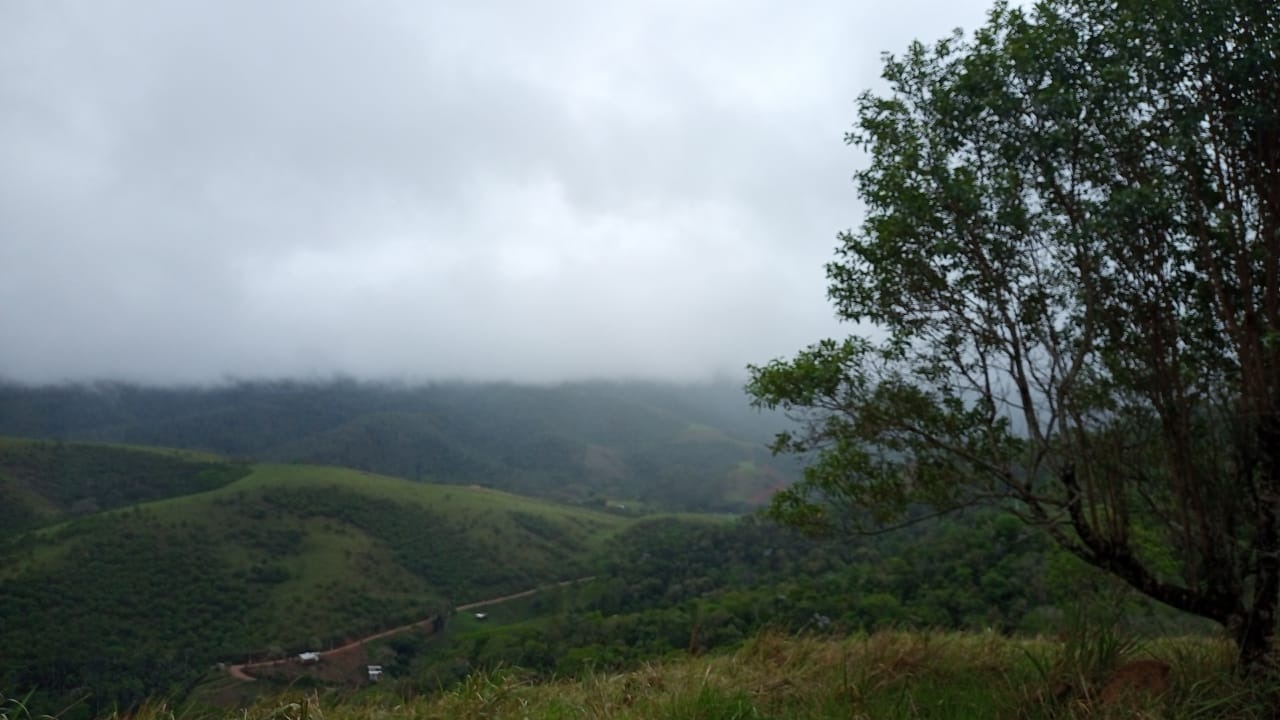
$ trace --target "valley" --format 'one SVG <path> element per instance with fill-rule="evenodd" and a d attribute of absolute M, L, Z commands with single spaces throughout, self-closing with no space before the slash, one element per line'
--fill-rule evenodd
<path fill-rule="evenodd" d="M 667 657 L 734 648 L 762 631 L 832 635 L 902 626 L 1055 633 L 1071 620 L 1060 610 L 1066 597 L 1093 596 L 1142 632 L 1202 631 L 1196 624 L 1118 590 L 1009 517 L 982 512 L 858 542 L 808 538 L 731 507 L 750 509 L 788 477 L 760 457 L 758 417 L 715 425 L 717 403 L 676 411 L 671 392 L 643 402 L 634 386 L 588 400 L 581 390 L 453 389 L 487 408 L 449 430 L 471 449 L 438 459 L 432 473 L 400 478 L 363 468 L 380 448 L 414 448 L 408 457 L 427 457 L 416 435 L 392 441 L 403 417 L 355 443 L 346 422 L 315 436 L 298 429 L 315 421 L 303 409 L 341 398 L 377 396 L 385 389 L 332 387 L 272 389 L 259 386 L 222 391 L 226 447 L 254 443 L 267 396 L 288 408 L 273 436 L 297 435 L 285 444 L 257 446 L 265 456 L 299 455 L 344 462 L 346 466 L 217 454 L 209 443 L 162 449 L 142 442 L 181 436 L 173 428 L 214 423 L 191 399 L 148 390 L 148 404 L 171 405 L 166 423 L 120 421 L 142 413 L 127 390 L 72 390 L 42 401 L 46 417 L 101 417 L 102 425 L 65 427 L 68 437 L 0 438 L 0 489 L 6 521 L 0 534 L 0 685 L 7 698 L 21 692 L 30 708 L 76 720 L 162 696 L 200 714 L 242 707 L 299 686 L 371 697 L 432 695 L 494 668 L 518 667 L 535 678 L 560 678 L 625 669 Z M 568 407 L 597 408 L 595 420 L 555 425 Z M 572 475 L 577 489 L 542 490 L 541 483 Z M 526 391 L 546 401 L 542 416 L 532 413 Z M 321 654 L 314 666 L 294 662 L 302 651 Z M 366 675 L 368 664 L 383 670 L 375 684 Z"/>

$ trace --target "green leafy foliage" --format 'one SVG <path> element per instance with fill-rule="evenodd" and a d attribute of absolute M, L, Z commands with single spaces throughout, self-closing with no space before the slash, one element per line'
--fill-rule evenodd
<path fill-rule="evenodd" d="M 1245 664 L 1256 664 L 1271 652 L 1280 596 L 1280 346 L 1271 341 L 1280 325 L 1280 5 L 1245 0 L 1137 3 L 1124 0 L 1047 0 L 1027 8 L 998 5 L 974 36 L 956 35 L 885 58 L 886 94 L 864 93 L 850 141 L 867 149 L 871 162 L 855 176 L 868 211 L 859 230 L 844 233 L 828 271 L 830 297 L 840 316 L 867 329 L 866 337 L 819 341 L 795 357 L 755 367 L 749 389 L 759 405 L 799 415 L 803 426 L 778 437 L 774 450 L 806 456 L 805 479 L 774 499 L 774 516 L 813 530 L 863 530 L 920 518 L 922 506 L 943 513 L 977 505 L 998 505 L 1044 530 L 1059 546 L 1162 603 L 1217 621 L 1234 632 Z"/>

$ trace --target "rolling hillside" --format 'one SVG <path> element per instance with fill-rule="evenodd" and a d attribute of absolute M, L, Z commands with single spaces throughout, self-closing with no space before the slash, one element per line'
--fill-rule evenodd
<path fill-rule="evenodd" d="M 0 435 L 189 448 L 252 460 L 336 465 L 412 479 L 465 485 L 476 484 L 572 503 L 601 506 L 613 502 L 665 510 L 741 511 L 759 504 L 772 489 L 796 476 L 795 466 L 771 458 L 765 445 L 785 420 L 755 412 L 735 384 L 682 386 L 642 383 L 582 383 L 548 386 L 441 384 L 414 386 L 339 381 L 323 383 L 247 383 L 210 388 L 148 388 L 118 384 L 30 387 L 0 384 Z"/>
<path fill-rule="evenodd" d="M 294 681 L 360 687 L 359 662 L 384 664 L 383 684 L 399 698 L 435 692 L 480 670 L 514 666 L 542 676 L 566 676 L 597 668 L 623 669 L 674 652 L 732 646 L 765 626 L 794 632 L 866 630 L 884 626 L 1054 631 L 1062 627 L 1062 603 L 1092 593 L 1145 627 L 1196 630 L 1195 625 L 1112 592 L 1010 517 L 983 512 L 936 521 L 862 544 L 805 538 L 752 518 L 727 523 L 705 515 L 650 515 L 639 519 L 514 495 L 489 488 L 421 483 L 341 468 L 274 464 L 243 466 L 189 453 L 10 439 L 0 444 L 3 484 L 45 502 L 41 526 L 0 540 L 0 694 L 25 698 L 33 716 L 76 705 L 74 720 L 153 697 L 221 702 Z M 594 579 L 501 608 L 484 624 L 455 616 L 433 636 L 410 632 L 376 642 L 324 676 L 284 673 L 245 690 L 217 664 L 282 657 L 305 650 L 323 650 L 472 603 L 587 574 Z M 97 512 L 66 509 L 83 501 L 82 494 L 53 492 L 62 487 L 94 488 L 92 496 L 105 506 L 126 489 L 150 499 Z M 206 489 L 191 480 L 220 479 Z"/>
<path fill-rule="evenodd" d="M 418 483 L 346 469 L 297 465 L 238 465 L 145 451 L 7 440 L 0 448 L 6 493 L 24 492 L 45 514 L 28 516 L 43 527 L 0 540 L 0 686 L 9 692 L 39 689 L 47 701 L 81 687 L 94 691 L 95 705 L 132 702 L 155 692 L 178 692 L 216 662 L 330 645 L 361 634 L 438 613 L 463 602 L 516 591 L 589 572 L 591 557 L 607 537 L 631 522 L 619 516 L 516 496 L 492 489 Z M 144 478 L 154 462 L 171 461 L 173 485 L 138 483 L 145 501 L 57 522 L 71 497 L 35 490 L 57 486 L 49 477 L 73 475 L 83 487 L 97 487 L 105 505 L 119 478 Z M 55 448 L 83 465 L 85 458 L 109 458 L 96 470 L 49 460 Z"/>
<path fill-rule="evenodd" d="M 74 517 L 148 501 L 215 489 L 246 475 L 250 468 L 214 456 L 187 451 L 57 442 L 40 442 L 0 437 L 0 539 L 32 529 Z"/>

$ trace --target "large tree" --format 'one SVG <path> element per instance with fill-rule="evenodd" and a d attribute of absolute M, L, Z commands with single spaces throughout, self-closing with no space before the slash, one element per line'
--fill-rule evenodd
<path fill-rule="evenodd" d="M 788 409 L 802 424 L 777 439 L 775 450 L 808 456 L 804 480 L 774 498 L 773 514 L 793 523 L 866 528 L 977 504 L 999 504 L 1045 530 L 1065 549 L 1164 604 L 1223 623 L 1235 638 L 1245 665 L 1264 659 L 1272 650 L 1280 585 L 1280 7 L 1272 0 L 1044 0 L 1029 10 L 997 5 L 982 30 L 884 58 L 888 92 L 861 96 L 858 126 L 847 140 L 868 150 L 870 165 L 855 176 L 867 213 L 861 229 L 841 234 L 836 259 L 828 265 L 829 295 L 840 317 L 857 325 L 850 338 L 820 341 L 792 358 L 752 368 L 748 389 L 758 405 Z"/>

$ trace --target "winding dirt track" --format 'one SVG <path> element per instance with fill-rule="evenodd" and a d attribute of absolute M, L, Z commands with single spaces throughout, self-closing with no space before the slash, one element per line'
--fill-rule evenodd
<path fill-rule="evenodd" d="M 341 646 L 316 653 L 321 659 L 356 648 L 370 642 L 401 633 L 413 629 L 430 625 L 436 621 L 437 616 L 431 616 L 418 621 L 389 629 L 352 641 Z M 473 602 L 457 606 L 456 611 L 462 612 L 531 596 L 545 589 L 563 587 L 593 580 L 595 576 L 588 576 L 543 586 L 516 593 Z M 257 680 L 246 672 L 246 668 L 258 668 L 276 666 L 296 662 L 295 656 L 274 660 L 230 665 L 227 669 L 231 676 L 242 681 L 251 682 Z"/>

